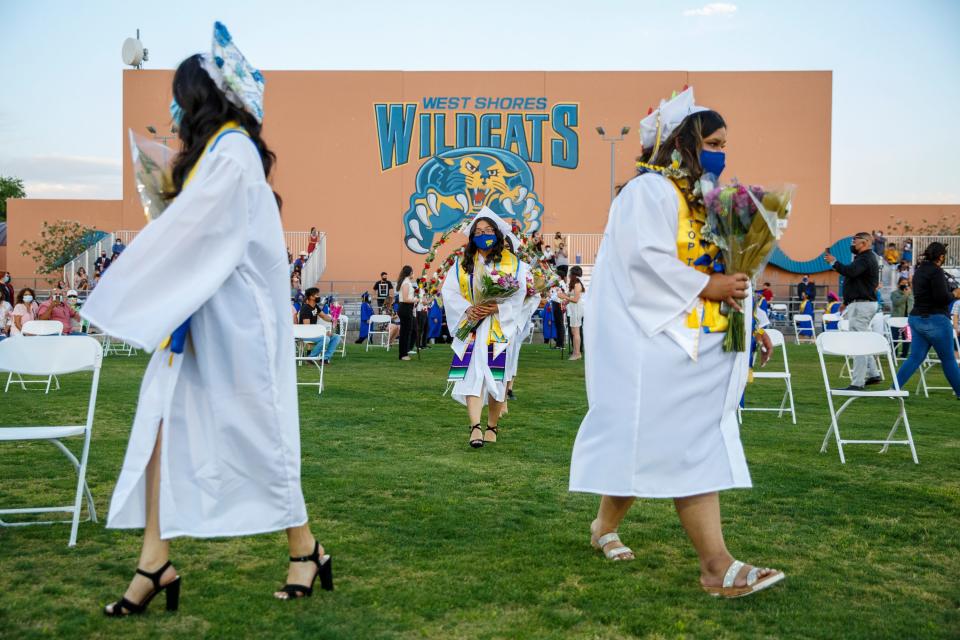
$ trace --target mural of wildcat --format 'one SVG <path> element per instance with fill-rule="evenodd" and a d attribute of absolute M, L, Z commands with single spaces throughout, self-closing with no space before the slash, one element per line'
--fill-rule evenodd
<path fill-rule="evenodd" d="M 448 230 L 486 206 L 505 219 L 516 220 L 524 234 L 540 230 L 543 206 L 534 190 L 533 174 L 525 161 L 519 156 L 507 150 L 481 147 L 465 147 L 443 152 L 426 161 L 416 175 L 416 191 L 410 196 L 410 206 L 404 216 L 405 245 L 414 253 L 427 254 L 433 242 L 434 235 Z"/>

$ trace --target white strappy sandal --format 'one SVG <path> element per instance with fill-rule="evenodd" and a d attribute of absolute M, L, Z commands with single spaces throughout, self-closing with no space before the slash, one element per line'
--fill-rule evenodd
<path fill-rule="evenodd" d="M 628 553 L 633 555 L 633 551 L 622 543 L 617 532 L 612 532 L 599 537 L 595 542 L 590 540 L 593 547 L 603 552 L 607 559 L 614 561 L 625 561 L 632 560 L 635 558 L 622 558 L 623 555 Z M 607 551 L 603 550 L 605 546 L 612 542 L 619 543 L 619 546 L 613 548 Z"/>
<path fill-rule="evenodd" d="M 734 586 L 736 578 L 745 563 L 735 559 L 727 570 L 723 580 L 722 587 L 709 587 L 701 585 L 706 592 L 715 597 L 733 598 L 746 596 L 768 588 L 782 581 L 786 576 L 782 571 L 762 568 L 754 567 L 747 573 L 745 586 Z M 758 574 L 762 571 L 774 571 L 768 575 L 758 579 Z"/>

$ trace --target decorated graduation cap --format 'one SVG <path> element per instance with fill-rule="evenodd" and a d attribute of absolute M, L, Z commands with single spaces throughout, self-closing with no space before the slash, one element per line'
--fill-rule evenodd
<path fill-rule="evenodd" d="M 679 93 L 674 92 L 670 99 L 661 101 L 659 107 L 655 109 L 651 108 L 647 115 L 640 123 L 640 129 L 641 143 L 644 150 L 653 149 L 651 157 L 655 156 L 661 144 L 683 121 L 689 115 L 710 109 L 695 104 L 693 87 L 686 87 Z"/>
<path fill-rule="evenodd" d="M 251 65 L 237 47 L 225 25 L 217 20 L 214 25 L 211 51 L 201 55 L 203 67 L 219 89 L 231 103 L 253 115 L 259 123 L 263 121 L 264 79 L 260 71 Z"/>
<path fill-rule="evenodd" d="M 499 229 L 501 233 L 505 238 L 509 238 L 515 251 L 520 245 L 519 239 L 513 234 L 511 225 L 506 221 L 487 207 L 483 207 L 476 215 L 472 221 L 462 231 L 469 240 L 472 236 L 474 227 L 480 219 L 486 219 Z"/>

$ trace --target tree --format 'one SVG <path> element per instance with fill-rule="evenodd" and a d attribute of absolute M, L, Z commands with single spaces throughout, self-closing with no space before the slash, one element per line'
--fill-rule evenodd
<path fill-rule="evenodd" d="M 34 258 L 39 273 L 50 274 L 57 271 L 91 245 L 103 234 L 95 229 L 82 225 L 75 221 L 61 220 L 51 224 L 44 220 L 39 240 L 33 241 L 25 240 L 21 242 L 22 256 Z"/>
<path fill-rule="evenodd" d="M 900 219 L 896 219 L 891 215 L 892 222 L 887 231 L 888 235 L 938 236 L 949 236 L 960 235 L 960 211 L 942 215 L 939 219 L 930 221 L 926 219 L 915 225 Z"/>
<path fill-rule="evenodd" d="M 13 177 L 8 177 L 0 175 L 0 221 L 5 221 L 7 217 L 7 199 L 12 198 L 24 198 L 26 195 L 22 179 Z"/>

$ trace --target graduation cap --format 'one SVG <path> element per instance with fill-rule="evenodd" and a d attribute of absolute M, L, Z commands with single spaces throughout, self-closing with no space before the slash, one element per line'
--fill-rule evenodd
<path fill-rule="evenodd" d="M 476 215 L 470 223 L 462 232 L 469 240 L 472 236 L 474 227 L 480 219 L 486 219 L 497 228 L 505 238 L 509 238 L 513 244 L 514 251 L 519 247 L 520 243 L 519 239 L 513 234 L 511 225 L 506 221 L 487 207 L 483 207 Z"/>
<path fill-rule="evenodd" d="M 689 115 L 710 109 L 695 104 L 693 87 L 686 87 L 679 93 L 674 92 L 670 99 L 662 100 L 658 108 L 649 110 L 648 114 L 640 123 L 640 129 L 641 143 L 644 150 L 653 149 L 652 155 L 655 155 L 660 145 L 683 121 Z"/>

